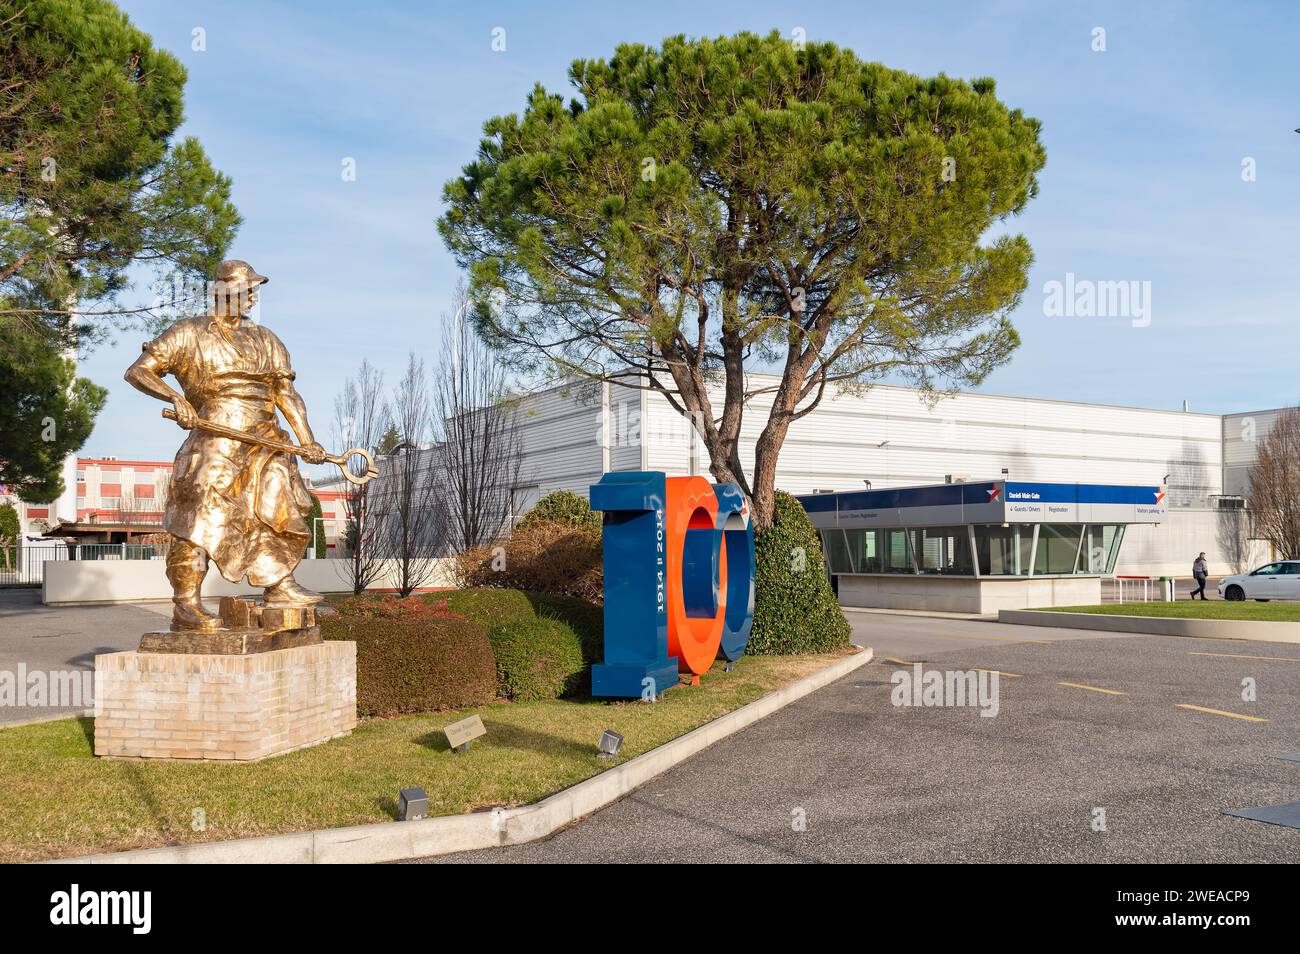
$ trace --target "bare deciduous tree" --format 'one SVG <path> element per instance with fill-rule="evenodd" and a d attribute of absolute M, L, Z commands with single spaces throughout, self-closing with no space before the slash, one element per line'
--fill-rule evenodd
<path fill-rule="evenodd" d="M 165 512 L 170 494 L 170 473 L 159 471 L 155 478 L 152 496 L 143 496 L 133 491 L 124 492 L 121 496 L 117 510 L 122 521 L 129 524 L 134 523 L 156 524 L 161 522 L 161 515 Z M 147 519 L 142 515 L 149 515 Z"/>
<path fill-rule="evenodd" d="M 433 412 L 424 363 L 411 354 L 405 373 L 393 391 L 390 415 L 402 441 L 380 466 L 382 476 L 374 482 L 372 518 L 377 525 L 373 545 L 388 559 L 394 561 L 395 582 L 400 595 L 404 597 L 434 581 L 439 561 L 446 547 L 447 527 L 444 498 L 440 490 L 436 462 L 437 449 L 432 446 Z"/>
<path fill-rule="evenodd" d="M 1300 555 L 1300 408 L 1287 408 L 1280 412 L 1271 429 L 1261 440 L 1250 476 L 1249 504 L 1254 516 L 1256 531 L 1260 537 L 1270 540 L 1282 558 L 1295 558 Z"/>
<path fill-rule="evenodd" d="M 433 395 L 434 416 L 442 431 L 438 460 L 448 526 L 448 546 L 457 553 L 493 542 L 506 530 L 512 513 L 511 488 L 517 485 L 522 459 L 517 402 L 509 397 L 507 370 L 464 319 L 470 303 L 463 283 L 457 287 L 454 314 L 444 317 L 443 347 Z"/>
<path fill-rule="evenodd" d="M 336 443 L 342 448 L 359 447 L 370 449 L 376 447 L 389 424 L 388 411 L 383 398 L 383 375 L 367 362 L 363 361 L 356 377 L 349 377 L 335 400 L 333 430 Z M 343 486 L 343 497 L 345 521 L 344 541 L 354 595 L 360 594 L 376 581 L 382 569 L 382 548 L 374 545 L 375 532 L 370 519 L 371 482 L 359 485 L 347 481 Z M 360 465 L 350 464 L 356 474 L 363 473 Z"/>

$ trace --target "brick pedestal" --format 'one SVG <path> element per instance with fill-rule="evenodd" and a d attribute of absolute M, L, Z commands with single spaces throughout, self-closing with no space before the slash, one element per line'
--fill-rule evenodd
<path fill-rule="evenodd" d="M 356 724 L 356 648 L 354 642 L 331 641 L 246 655 L 143 652 L 121 652 L 96 656 L 95 755 L 101 756 L 252 761 L 305 747 L 348 734 Z"/>

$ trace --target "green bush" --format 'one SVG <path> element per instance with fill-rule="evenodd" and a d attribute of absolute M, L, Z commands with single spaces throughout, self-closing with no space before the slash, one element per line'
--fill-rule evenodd
<path fill-rule="evenodd" d="M 544 523 L 555 523 L 599 536 L 601 532 L 602 519 L 600 512 L 591 511 L 588 499 L 567 491 L 554 491 L 542 497 L 517 525 L 521 528 L 532 528 Z"/>
<path fill-rule="evenodd" d="M 451 618 L 397 619 L 339 613 L 322 617 L 322 637 L 331 640 L 354 640 L 357 644 L 357 711 L 361 716 L 392 716 L 400 714 L 471 707 L 489 703 L 496 698 L 496 662 L 484 628 L 466 620 Z"/>
<path fill-rule="evenodd" d="M 537 701 L 575 694 L 581 689 L 586 669 L 581 641 L 572 628 L 559 620 L 536 617 L 514 619 L 499 623 L 489 631 L 489 638 L 496 661 L 497 694 L 515 701 Z"/>
<path fill-rule="evenodd" d="M 488 631 L 505 622 L 543 618 L 561 621 L 572 629 L 580 641 L 584 662 L 588 665 L 601 661 L 603 654 L 603 611 L 601 607 L 579 598 L 548 593 L 525 592 L 520 590 L 487 588 L 468 588 L 425 595 L 424 600 L 445 602 L 447 611 L 467 619 Z"/>
<path fill-rule="evenodd" d="M 11 569 L 16 566 L 17 550 L 17 543 L 20 533 L 20 523 L 16 509 L 9 502 L 0 506 L 0 568 Z"/>
<path fill-rule="evenodd" d="M 820 539 L 802 507 L 793 496 L 777 490 L 773 526 L 756 534 L 756 595 L 754 621 L 747 651 L 757 655 L 777 655 L 830 652 L 849 646 L 850 627 L 832 592 L 824 571 Z"/>
<path fill-rule="evenodd" d="M 326 555 L 326 543 L 324 526 L 320 522 L 323 513 L 320 499 L 315 493 L 308 491 L 311 499 L 311 508 L 308 520 L 309 541 L 304 554 L 304 558 L 313 551 L 313 545 L 311 541 L 315 540 L 313 559 L 324 559 Z"/>

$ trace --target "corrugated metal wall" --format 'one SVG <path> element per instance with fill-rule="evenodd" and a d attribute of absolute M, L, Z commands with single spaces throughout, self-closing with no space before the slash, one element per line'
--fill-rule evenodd
<path fill-rule="evenodd" d="M 1224 493 L 1244 496 L 1248 494 L 1250 468 L 1254 463 L 1259 442 L 1266 438 L 1283 409 L 1266 410 L 1226 415 L 1222 417 L 1222 435 L 1224 470 Z"/>
<path fill-rule="evenodd" d="M 606 470 L 639 470 L 642 466 L 640 427 L 642 394 L 639 389 L 615 385 L 582 385 L 546 390 L 529 395 L 521 401 L 519 422 L 523 456 L 519 483 L 521 491 L 535 488 L 534 493 L 518 493 L 517 515 L 523 514 L 537 497 L 558 489 L 586 495 L 590 484 L 597 482 Z"/>
<path fill-rule="evenodd" d="M 941 482 L 948 474 L 973 480 L 998 478 L 1005 466 L 1013 479 L 1161 484 L 1167 473 L 1171 502 L 1176 506 L 1207 506 L 1209 495 L 1222 493 L 1221 419 L 1218 415 L 1163 411 L 964 393 L 928 405 L 916 389 L 877 385 L 861 395 L 830 395 L 815 412 L 793 425 L 782 450 L 777 482 L 793 493 L 861 488 L 867 478 L 877 487 Z M 742 462 L 751 469 L 754 443 L 766 420 L 771 398 L 760 395 L 750 404 L 742 433 Z M 656 462 L 686 467 L 678 449 L 664 447 L 652 456 Z M 667 411 L 666 400 L 651 394 L 650 417 Z"/>
<path fill-rule="evenodd" d="M 1117 572 L 1139 574 L 1186 573 L 1200 549 L 1215 555 L 1218 520 L 1213 497 L 1233 492 L 1254 453 L 1243 444 L 1241 418 L 1254 417 L 1257 436 L 1277 412 L 1225 416 L 962 392 L 930 403 L 917 389 L 876 384 L 860 394 L 830 393 L 819 408 L 793 426 L 781 452 L 777 486 L 792 493 L 861 488 L 866 479 L 876 488 L 942 482 L 947 475 L 971 480 L 998 479 L 1004 466 L 1015 480 L 1167 484 L 1171 511 L 1169 521 L 1159 527 L 1134 529 L 1126 540 Z M 671 475 L 708 474 L 708 457 L 690 425 L 657 393 L 611 384 L 606 403 L 600 386 L 557 389 L 530 396 L 524 403 L 525 473 L 541 494 L 557 488 L 584 493 L 608 465 L 609 470 L 661 470 Z M 742 434 L 741 461 L 752 474 L 754 443 L 766 421 L 771 396 L 759 395 L 747 408 Z M 1226 562 L 1211 560 L 1213 572 L 1229 572 Z M 754 375 L 751 388 L 776 378 Z M 720 390 L 713 399 L 721 409 Z"/>

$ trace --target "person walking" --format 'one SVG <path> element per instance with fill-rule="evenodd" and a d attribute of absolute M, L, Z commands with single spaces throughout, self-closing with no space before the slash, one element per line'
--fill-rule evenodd
<path fill-rule="evenodd" d="M 1191 591 L 1191 598 L 1195 599 L 1198 593 L 1203 601 L 1207 599 L 1205 592 L 1208 573 L 1208 565 L 1205 552 L 1201 552 L 1193 565 L 1192 574 L 1197 587 Z"/>

